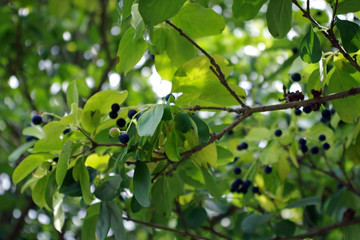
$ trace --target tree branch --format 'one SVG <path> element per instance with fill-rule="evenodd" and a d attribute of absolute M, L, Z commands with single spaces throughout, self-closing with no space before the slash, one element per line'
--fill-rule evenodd
<path fill-rule="evenodd" d="M 303 16 L 308 19 L 318 27 L 326 38 L 330 41 L 333 47 L 337 48 L 342 55 L 347 59 L 352 66 L 356 68 L 356 70 L 360 72 L 360 67 L 357 63 L 343 48 L 340 44 L 333 32 L 332 28 L 331 27 L 327 30 L 325 32 L 324 27 L 323 27 L 313 18 L 312 17 L 309 12 L 308 12 L 303 8 L 301 6 L 298 2 L 297 0 L 292 0 L 293 3 L 303 12 Z M 335 24 L 333 23 L 334 19 L 332 19 L 332 23 L 331 25 Z M 337 9 L 337 4 L 335 6 Z M 335 16 L 336 12 L 334 12 Z M 335 8 L 334 11 L 336 10 Z"/>
<path fill-rule="evenodd" d="M 123 220 L 130 221 L 146 226 L 157 229 L 159 229 L 175 233 L 179 234 L 186 237 L 190 237 L 196 239 L 212 240 L 214 240 L 200 235 L 193 234 L 188 232 L 184 232 L 176 229 L 174 229 L 164 226 L 152 223 L 134 219 L 129 217 L 123 217 Z"/>
<path fill-rule="evenodd" d="M 209 60 L 212 66 L 210 66 L 211 71 L 213 71 L 213 72 L 220 81 L 220 82 L 229 92 L 237 101 L 243 108 L 248 108 L 247 106 L 240 98 L 235 92 L 228 84 L 226 80 L 225 76 L 220 67 L 216 62 L 215 59 L 202 48 L 192 39 L 179 28 L 173 24 L 168 20 L 166 20 L 166 23 L 172 27 L 177 31 L 178 31 L 180 35 L 184 37 L 193 45 L 203 53 Z"/>
<path fill-rule="evenodd" d="M 331 231 L 332 230 L 348 226 L 356 224 L 360 222 L 360 216 L 359 216 L 347 221 L 343 221 L 326 226 L 315 229 L 307 233 L 303 234 L 299 234 L 294 236 L 288 237 L 277 237 L 271 239 L 273 240 L 283 240 L 300 239 L 311 238 L 321 236 L 326 233 Z"/>

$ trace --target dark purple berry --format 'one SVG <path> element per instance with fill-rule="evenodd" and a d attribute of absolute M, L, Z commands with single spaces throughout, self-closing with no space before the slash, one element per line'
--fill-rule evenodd
<path fill-rule="evenodd" d="M 240 174 L 242 170 L 241 169 L 240 167 L 235 167 L 234 170 L 235 175 L 236 174 Z"/>
<path fill-rule="evenodd" d="M 121 143 L 126 144 L 129 140 L 129 135 L 126 133 L 122 133 L 121 135 L 120 133 L 119 140 Z"/>
<path fill-rule="evenodd" d="M 245 142 L 240 143 L 242 144 L 237 145 L 237 150 L 244 150 L 248 148 L 248 144 Z"/>
<path fill-rule="evenodd" d="M 301 75 L 299 73 L 295 73 L 291 75 L 291 79 L 296 82 L 299 82 L 301 79 Z"/>
<path fill-rule="evenodd" d="M 256 193 L 259 194 L 259 187 L 254 186 L 253 188 L 252 186 L 252 191 L 255 195 Z"/>
<path fill-rule="evenodd" d="M 311 106 L 307 106 L 303 107 L 303 112 L 306 112 L 304 113 L 309 114 L 312 110 Z"/>
<path fill-rule="evenodd" d="M 135 118 L 136 118 L 137 122 L 138 121 L 141 115 L 141 113 L 137 114 Z"/>
<path fill-rule="evenodd" d="M 70 128 L 68 128 L 64 130 L 63 133 L 64 135 L 70 132 Z"/>
<path fill-rule="evenodd" d="M 248 191 L 248 187 L 246 187 L 243 185 L 240 189 L 239 188 L 237 192 L 240 193 L 246 194 Z"/>
<path fill-rule="evenodd" d="M 58 162 L 59 158 L 60 157 L 55 157 L 54 159 L 53 157 L 53 162 Z"/>
<path fill-rule="evenodd" d="M 112 119 L 116 119 L 118 117 L 118 113 L 113 111 L 112 110 L 109 114 L 109 117 Z"/>
<path fill-rule="evenodd" d="M 305 144 L 300 146 L 300 150 L 304 153 L 306 153 L 308 150 L 308 148 Z"/>
<path fill-rule="evenodd" d="M 231 187 L 232 189 L 236 189 L 243 183 L 241 179 L 239 178 L 238 178 L 232 183 Z"/>
<path fill-rule="evenodd" d="M 52 169 L 52 165 L 49 166 L 49 171 L 53 170 Z"/>
<path fill-rule="evenodd" d="M 172 93 L 169 94 L 165 96 L 165 100 L 168 101 L 171 96 L 175 97 L 171 94 Z"/>
<path fill-rule="evenodd" d="M 292 50 L 293 54 L 297 54 L 298 52 L 298 48 L 294 47 L 290 50 Z"/>
<path fill-rule="evenodd" d="M 314 154 L 318 154 L 319 152 L 319 148 L 315 146 L 311 148 L 311 153 Z"/>
<path fill-rule="evenodd" d="M 282 131 L 280 129 L 276 129 L 278 130 L 275 130 L 275 136 L 280 137 L 282 135 Z"/>
<path fill-rule="evenodd" d="M 328 143 L 324 143 L 322 147 L 323 147 L 324 150 L 328 150 L 330 148 L 330 144 Z"/>
<path fill-rule="evenodd" d="M 131 120 L 133 117 L 137 112 L 137 110 L 133 109 L 132 109 L 128 111 L 128 116 Z"/>
<path fill-rule="evenodd" d="M 295 111 L 294 112 L 296 116 L 300 116 L 302 112 L 300 109 L 295 109 Z"/>
<path fill-rule="evenodd" d="M 306 139 L 302 138 L 300 138 L 298 142 L 300 145 L 305 145 L 306 143 Z"/>
<path fill-rule="evenodd" d="M 324 134 L 320 134 L 322 135 L 319 135 L 319 140 L 322 141 L 326 140 L 326 136 Z"/>
<path fill-rule="evenodd" d="M 322 118 L 327 121 L 329 121 L 331 118 L 331 114 L 330 110 L 326 109 L 322 111 Z"/>
<path fill-rule="evenodd" d="M 38 125 L 42 123 L 42 117 L 39 115 L 34 115 L 32 118 L 32 120 L 33 124 Z"/>
<path fill-rule="evenodd" d="M 121 128 L 125 126 L 126 124 L 126 120 L 122 118 L 118 118 L 120 119 L 117 119 L 116 123 L 119 128 Z"/>
<path fill-rule="evenodd" d="M 120 109 L 120 105 L 116 103 L 114 103 L 114 105 L 113 103 L 111 107 L 112 111 L 113 112 L 118 112 Z"/>
<path fill-rule="evenodd" d="M 272 171 L 272 166 L 270 165 L 266 165 L 268 166 L 265 166 L 264 170 L 266 174 L 270 174 Z"/>
<path fill-rule="evenodd" d="M 244 181 L 242 185 L 244 186 L 242 187 L 249 188 L 250 187 L 252 182 L 248 179 L 245 181 Z"/>

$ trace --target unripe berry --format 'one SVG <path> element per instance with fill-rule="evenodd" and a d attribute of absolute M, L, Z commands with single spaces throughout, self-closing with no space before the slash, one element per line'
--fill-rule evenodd
<path fill-rule="evenodd" d="M 120 136 L 120 130 L 117 128 L 112 128 L 109 130 L 109 134 L 112 138 L 116 138 Z"/>

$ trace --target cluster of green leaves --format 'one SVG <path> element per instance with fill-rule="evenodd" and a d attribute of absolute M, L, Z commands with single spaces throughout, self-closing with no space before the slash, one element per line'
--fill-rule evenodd
<path fill-rule="evenodd" d="M 69 198 L 74 198 L 79 205 L 88 208 L 83 222 L 81 238 L 86 239 L 105 239 L 111 226 L 116 239 L 126 239 L 122 220 L 123 214 L 145 222 L 166 226 L 175 219 L 177 230 L 195 231 L 207 236 L 207 226 L 223 234 L 251 239 L 278 236 L 291 236 L 302 231 L 296 224 L 312 227 L 331 223 L 342 219 L 342 214 L 348 207 L 360 211 L 360 206 L 354 205 L 359 196 L 345 188 L 337 189 L 337 180 L 311 169 L 305 169 L 300 164 L 306 160 L 321 169 L 331 168 L 341 179 L 345 179 L 347 171 L 353 174 L 350 184 L 359 187 L 359 162 L 360 126 L 357 122 L 360 114 L 360 98 L 355 96 L 331 102 L 336 112 L 329 124 L 319 123 L 319 114 L 315 113 L 306 118 L 311 123 L 304 126 L 294 114 L 275 111 L 268 115 L 255 114 L 241 123 L 232 133 L 192 154 L 193 149 L 207 144 L 212 133 L 220 132 L 236 117 L 217 110 L 213 116 L 203 119 L 184 108 L 197 106 L 227 107 L 239 105 L 210 68 L 212 64 L 189 40 L 164 21 L 168 20 L 205 48 L 216 53 L 211 55 L 226 77 L 228 86 L 241 98 L 257 103 L 266 104 L 282 96 L 270 87 L 280 78 L 283 84 L 290 87 L 289 74 L 300 71 L 305 94 L 310 98 L 312 89 L 321 90 L 325 93 L 335 93 L 359 86 L 360 73 L 353 68 L 342 55 L 334 52 L 329 41 L 319 34 L 321 30 L 309 24 L 300 11 L 294 11 L 290 0 L 234 1 L 230 4 L 219 1 L 124 0 L 115 5 L 120 17 L 121 37 L 117 52 L 116 72 L 132 79 L 140 76 L 133 68 L 148 50 L 154 57 L 153 65 L 162 78 L 172 82 L 172 92 L 182 93 L 177 99 L 172 97 L 157 104 L 138 105 L 141 117 L 127 120 L 128 125 L 120 130 L 131 137 L 126 146 L 109 136 L 109 130 L 116 126 L 116 120 L 107 117 L 113 103 L 126 105 L 146 102 L 146 96 L 139 100 L 128 100 L 139 96 L 129 86 L 128 91 L 105 90 L 90 96 L 82 108 L 78 98 L 86 96 L 87 88 L 82 80 L 71 81 L 67 88 L 66 97 L 69 113 L 62 117 L 52 114 L 56 118 L 42 127 L 30 126 L 23 129 L 23 135 L 36 136 L 39 140 L 24 144 L 10 156 L 15 161 L 26 149 L 30 154 L 17 167 L 12 175 L 14 184 L 26 180 L 22 187 L 22 192 L 30 188 L 33 201 L 40 207 L 53 212 L 54 227 L 62 232 L 66 217 L 61 205 Z M 360 26 L 352 21 L 336 19 L 335 30 L 346 52 L 354 56 L 360 47 Z M 235 165 L 246 170 L 243 179 L 249 179 L 260 188 L 261 195 L 230 193 L 230 183 L 236 177 L 230 173 Z M 257 19 L 266 19 L 268 30 L 275 39 L 268 40 L 264 37 L 241 39 L 233 36 L 234 24 L 265 29 L 266 25 Z M 304 136 L 312 146 L 320 145 L 317 136 L 324 133 L 332 149 L 317 156 L 301 153 L 296 140 Z M 243 45 L 266 43 L 266 49 L 261 57 L 244 56 L 228 62 L 234 55 L 234 50 Z M 360 10 L 359 3 L 353 0 L 339 1 L 338 15 Z M 219 222 L 211 223 L 211 213 L 225 214 L 231 221 L 225 230 Z M 283 54 L 274 51 L 288 51 L 295 46 L 299 51 L 286 59 L 280 68 L 275 59 Z M 301 37 L 292 41 L 284 39 L 295 24 Z M 252 88 L 246 93 L 239 85 L 244 77 L 251 80 Z M 359 230 L 356 226 L 343 229 L 344 236 L 350 236 Z M 247 151 L 237 151 L 236 146 L 242 141 L 250 143 Z M 273 174 L 263 174 L 263 167 L 270 164 L 274 169 Z M 285 130 L 279 139 L 272 134 L 279 126 Z M 118 116 L 126 119 L 129 107 L 122 107 Z M 329 18 L 323 10 L 318 22 L 326 24 Z M 153 235 L 167 238 L 171 233 L 151 231 Z M 73 75 L 82 71 L 71 67 L 64 73 Z M 69 9 L 51 13 L 63 18 Z M 96 69 L 92 63 L 85 67 L 96 76 Z M 50 1 L 49 7 L 57 10 L 58 1 Z M 97 3 L 81 5 L 91 11 Z M 345 173 L 338 164 L 339 160 L 346 162 Z M 211 7 L 221 6 L 222 14 L 215 12 Z M 70 133 L 62 134 L 67 127 L 71 129 Z M 260 10 L 264 5 L 268 6 L 266 12 Z M 339 233 L 335 232 L 330 237 L 337 238 Z M 233 15 L 224 14 L 231 8 Z M 243 21 L 253 20 L 247 26 Z M 234 156 L 240 159 L 233 162 Z"/>

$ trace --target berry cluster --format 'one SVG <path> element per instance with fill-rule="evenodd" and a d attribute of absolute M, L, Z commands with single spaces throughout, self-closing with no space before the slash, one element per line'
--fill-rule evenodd
<path fill-rule="evenodd" d="M 244 181 L 240 178 L 236 178 L 234 182 L 231 185 L 231 192 L 236 193 L 234 192 L 246 194 L 248 191 L 252 183 L 249 179 L 248 179 Z M 259 188 L 255 186 L 252 187 L 252 191 L 255 195 L 255 193 L 260 194 Z"/>
<path fill-rule="evenodd" d="M 113 105 L 112 103 L 111 109 L 112 109 L 110 113 L 109 112 L 109 117 L 112 119 L 116 119 L 118 116 L 118 112 L 120 109 L 120 105 L 116 103 L 114 103 Z"/>
<path fill-rule="evenodd" d="M 307 143 L 306 139 L 302 138 L 300 138 L 298 142 L 300 146 L 300 150 L 305 154 L 308 150 L 308 148 L 306 144 Z M 310 150 L 311 153 L 315 155 L 319 153 L 320 150 L 318 146 L 313 146 Z M 326 150 L 330 149 L 330 144 L 326 142 L 322 145 L 322 147 L 325 151 Z M 319 135 L 318 139 L 322 142 L 326 140 L 326 136 L 324 134 L 320 134 L 322 135 Z"/>

